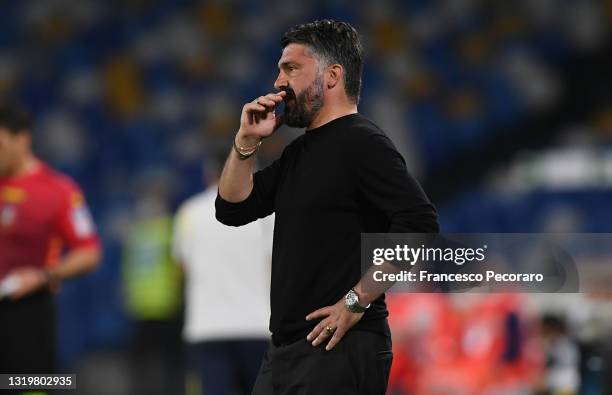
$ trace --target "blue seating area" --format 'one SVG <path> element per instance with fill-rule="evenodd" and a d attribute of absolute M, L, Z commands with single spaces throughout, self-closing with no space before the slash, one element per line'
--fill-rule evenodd
<path fill-rule="evenodd" d="M 612 216 L 612 208 L 609 203 L 612 198 L 612 191 L 605 189 L 554 191 L 539 190 L 508 196 L 504 196 L 481 189 L 465 192 L 448 204 L 439 208 L 443 232 L 452 233 L 528 233 L 545 232 L 608 233 L 612 228 L 609 220 Z"/>

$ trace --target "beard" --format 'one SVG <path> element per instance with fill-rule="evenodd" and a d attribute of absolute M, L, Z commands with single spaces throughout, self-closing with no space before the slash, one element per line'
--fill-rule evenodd
<path fill-rule="evenodd" d="M 323 81 L 322 74 L 318 74 L 312 84 L 297 96 L 290 87 L 286 87 L 287 93 L 287 100 L 285 105 L 284 118 L 284 123 L 290 127 L 305 128 L 309 126 L 317 115 L 324 104 L 323 89 Z"/>

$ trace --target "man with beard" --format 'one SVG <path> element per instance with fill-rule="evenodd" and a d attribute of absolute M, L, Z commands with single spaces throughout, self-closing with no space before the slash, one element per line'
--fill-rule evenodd
<path fill-rule="evenodd" d="M 281 92 L 264 95 L 243 106 L 239 130 L 221 177 L 216 204 L 216 219 L 228 225 L 239 226 L 275 213 L 271 289 L 271 344 L 262 364 L 253 394 L 385 394 L 392 356 L 384 293 L 364 289 L 360 268 L 360 233 L 434 233 L 438 231 L 436 211 L 416 181 L 407 171 L 404 160 L 387 136 L 373 123 L 357 112 L 363 64 L 363 51 L 357 31 L 346 22 L 323 20 L 292 27 L 281 39 L 282 54 L 279 63 L 279 74 L 274 85 Z M 300 128 L 306 128 L 306 132 L 287 146 L 279 159 L 268 167 L 253 174 L 254 155 L 265 137 L 270 136 L 281 123 Z M 275 107 L 284 100 L 286 104 L 283 117 L 275 115 Z"/>

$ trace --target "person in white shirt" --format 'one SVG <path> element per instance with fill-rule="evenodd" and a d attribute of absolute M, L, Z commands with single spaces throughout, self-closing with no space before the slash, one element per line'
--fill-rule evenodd
<path fill-rule="evenodd" d="M 199 376 L 203 395 L 232 394 L 238 385 L 242 393 L 248 393 L 254 384 L 263 355 L 267 349 L 270 336 L 268 328 L 270 267 L 274 218 L 271 216 L 243 227 L 231 227 L 222 224 L 215 219 L 215 200 L 217 193 L 217 182 L 222 163 L 210 161 L 205 168 L 208 187 L 205 191 L 189 199 L 181 205 L 176 216 L 173 243 L 173 257 L 183 266 L 185 273 L 185 321 L 183 334 L 188 350 L 190 370 Z"/>

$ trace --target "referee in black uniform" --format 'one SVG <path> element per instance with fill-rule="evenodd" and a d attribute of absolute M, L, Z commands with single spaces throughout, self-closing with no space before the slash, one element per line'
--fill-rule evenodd
<path fill-rule="evenodd" d="M 216 207 L 218 220 L 228 225 L 239 226 L 275 213 L 275 220 L 271 288 L 271 345 L 264 358 L 253 393 L 257 395 L 385 394 L 392 359 L 391 345 L 384 294 L 365 293 L 361 283 L 360 233 L 437 233 L 438 227 L 436 211 L 417 182 L 407 171 L 404 160 L 385 133 L 357 111 L 360 93 L 363 62 L 363 51 L 357 31 L 348 23 L 323 20 L 292 27 L 281 39 L 282 54 L 278 64 L 279 74 L 274 86 L 280 93 L 270 93 L 244 105 L 239 129 L 220 181 Z M 279 159 L 268 167 L 253 174 L 254 156 L 264 137 L 270 136 L 281 123 L 293 127 L 306 128 L 306 132 L 287 146 Z M 285 100 L 285 113 L 281 116 L 275 115 L 275 106 Z"/>

